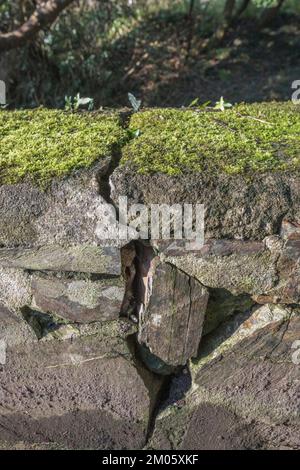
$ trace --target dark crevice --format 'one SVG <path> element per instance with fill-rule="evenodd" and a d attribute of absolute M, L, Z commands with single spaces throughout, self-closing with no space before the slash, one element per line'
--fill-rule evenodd
<path fill-rule="evenodd" d="M 138 372 L 147 387 L 147 379 L 146 374 L 153 373 L 151 374 L 157 375 L 157 379 L 162 381 L 162 382 L 156 396 L 149 394 L 150 398 L 150 403 L 149 416 L 148 427 L 146 433 L 146 440 L 145 444 L 147 444 L 152 434 L 155 427 L 156 418 L 161 410 L 162 405 L 169 396 L 172 377 L 170 376 L 160 376 L 150 371 L 144 363 L 139 352 L 139 347 L 136 334 L 127 337 L 126 340 L 128 347 L 134 360 L 135 365 Z"/>
<path fill-rule="evenodd" d="M 73 280 L 80 281 L 100 281 L 114 279 L 118 279 L 120 276 L 116 274 L 107 274 L 93 273 L 74 271 L 51 271 L 34 269 L 24 269 L 24 272 L 30 275 L 37 275 L 44 279 L 57 279 L 65 281 Z"/>
<path fill-rule="evenodd" d="M 32 329 L 36 336 L 39 340 L 46 336 L 47 334 L 58 330 L 61 326 L 65 324 L 63 320 L 56 319 L 53 314 L 44 313 L 34 310 L 27 306 L 21 308 L 21 314 L 24 319 Z"/>
<path fill-rule="evenodd" d="M 147 445 L 151 438 L 155 429 L 156 421 L 156 420 L 158 416 L 162 410 L 162 406 L 163 404 L 168 398 L 170 394 L 170 390 L 172 382 L 172 376 L 166 376 L 164 380 L 164 382 L 160 390 L 158 395 L 157 400 L 153 409 L 149 420 L 148 427 L 146 435 L 146 445 Z"/>
<path fill-rule="evenodd" d="M 110 180 L 112 173 L 119 167 L 122 156 L 122 150 L 124 145 L 132 138 L 128 131 L 127 140 L 119 142 L 114 145 L 112 149 L 112 156 L 105 168 L 100 171 L 97 179 L 99 187 L 99 193 L 104 199 L 107 203 L 113 205 L 118 215 L 118 209 L 111 197 L 111 187 Z M 119 120 L 120 124 L 123 129 L 128 130 L 131 114 L 132 116 L 132 111 L 125 111 L 120 112 L 119 116 Z"/>

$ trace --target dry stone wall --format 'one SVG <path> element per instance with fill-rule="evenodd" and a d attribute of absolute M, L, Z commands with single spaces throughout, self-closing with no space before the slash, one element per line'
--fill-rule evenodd
<path fill-rule="evenodd" d="M 250 179 L 239 176 L 194 175 L 174 177 L 167 175 L 141 175 L 136 173 L 129 163 L 122 165 L 111 156 L 92 166 L 52 180 L 48 187 L 42 189 L 30 181 L 1 185 L 0 190 L 0 339 L 5 346 L 5 361 L 0 367 L 1 429 L 0 448 L 52 446 L 56 448 L 176 448 L 299 448 L 300 411 L 300 367 L 293 359 L 293 343 L 300 339 L 299 323 L 300 299 L 300 177 L 296 174 L 266 173 Z M 128 196 L 128 203 L 163 204 L 202 202 L 206 205 L 205 243 L 199 251 L 186 250 L 181 242 L 153 240 L 119 239 L 110 242 L 100 237 L 106 220 L 103 204 L 113 202 L 117 214 L 119 196 Z"/>

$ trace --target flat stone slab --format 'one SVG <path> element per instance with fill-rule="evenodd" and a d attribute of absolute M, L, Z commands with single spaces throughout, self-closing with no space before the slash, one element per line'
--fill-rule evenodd
<path fill-rule="evenodd" d="M 298 174 L 272 173 L 263 173 L 248 179 L 242 175 L 210 174 L 205 172 L 196 174 L 192 173 L 185 175 L 171 176 L 163 174 L 152 174 L 146 175 L 138 173 L 128 164 L 120 167 L 114 172 L 111 178 L 113 190 L 112 197 L 117 205 L 120 196 L 128 196 L 128 204 L 142 203 L 147 205 L 158 204 L 204 204 L 205 210 L 205 239 L 231 239 L 256 240 L 261 241 L 267 236 L 280 233 L 281 221 L 285 217 L 289 220 L 300 221 L 300 178 Z"/>
<path fill-rule="evenodd" d="M 26 345 L 8 349 L 6 365 L 0 365 L 0 399 L 1 403 L 0 420 L 0 440 L 10 448 L 18 447 L 20 441 L 31 446 L 49 443 L 59 443 L 59 448 L 82 449 L 140 449 L 145 443 L 149 417 L 152 411 L 155 398 L 161 384 L 161 380 L 145 370 L 141 376 L 125 342 L 117 338 L 110 337 L 106 341 L 94 335 L 86 338 L 76 338 L 72 340 L 40 342 L 34 346 Z"/>
<path fill-rule="evenodd" d="M 225 289 L 235 295 L 245 294 L 254 295 L 258 295 L 266 292 L 274 287 L 278 279 L 276 265 L 278 254 L 277 250 L 274 251 L 269 249 L 261 243 L 224 240 L 219 240 L 204 245 L 203 249 L 198 251 L 184 252 L 181 248 L 177 249 L 167 250 L 163 253 L 163 259 L 167 262 L 171 263 L 189 275 L 194 277 L 207 287 Z"/>
<path fill-rule="evenodd" d="M 96 273 L 111 275 L 121 275 L 121 260 L 119 247 L 106 247 L 82 245 L 67 247 L 56 245 L 49 245 L 38 248 L 30 248 L 26 249 L 12 248 L 9 249 L 5 248 L 0 248 L 0 266 L 26 269 L 31 270 L 63 271 L 72 272 Z"/>
<path fill-rule="evenodd" d="M 57 279 L 47 279 L 34 277 L 32 281 L 32 292 L 33 296 L 31 308 L 36 309 L 45 313 L 49 312 L 70 321 L 80 323 L 88 323 L 98 321 L 104 321 L 115 320 L 119 318 L 125 291 L 124 286 L 124 282 L 121 278 L 105 279 L 101 281 L 89 281 L 77 280 L 65 281 Z"/>

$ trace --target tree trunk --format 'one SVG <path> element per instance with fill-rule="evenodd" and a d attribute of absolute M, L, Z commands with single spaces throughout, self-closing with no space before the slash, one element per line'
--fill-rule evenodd
<path fill-rule="evenodd" d="M 280 9 L 285 1 L 286 0 L 278 0 L 278 4 L 274 7 L 265 9 L 264 12 L 263 12 L 259 22 L 259 27 L 261 28 L 265 27 L 271 23 L 277 15 L 278 14 Z"/>
<path fill-rule="evenodd" d="M 233 15 L 233 14 L 235 7 L 235 0 L 226 0 L 226 2 L 224 10 L 224 15 L 225 23 L 229 24 L 231 22 Z"/>
<path fill-rule="evenodd" d="M 43 27 L 51 25 L 63 10 L 75 0 L 46 0 L 37 2 L 36 9 L 25 23 L 17 29 L 11 32 L 0 34 L 0 52 L 21 47 L 28 41 L 34 38 Z"/>

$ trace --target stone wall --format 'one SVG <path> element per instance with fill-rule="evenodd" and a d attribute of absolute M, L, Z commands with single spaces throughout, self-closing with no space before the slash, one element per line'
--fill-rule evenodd
<path fill-rule="evenodd" d="M 136 172 L 130 163 L 120 164 L 117 154 L 110 154 L 102 161 L 64 176 L 55 178 L 44 188 L 29 179 L 0 186 L 0 339 L 6 355 L 0 368 L 0 448 L 95 448 L 99 449 L 150 448 L 194 449 L 209 448 L 299 448 L 300 366 L 293 358 L 295 342 L 300 340 L 300 211 L 300 178 L 297 173 L 265 172 L 251 178 L 245 176 L 194 174 L 175 176 L 165 174 L 143 175 Z M 181 242 L 133 239 L 108 241 L 100 237 L 107 218 L 103 203 L 113 203 L 117 214 L 119 196 L 128 196 L 128 203 L 205 203 L 205 245 L 199 250 L 186 250 Z"/>

